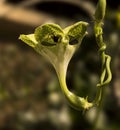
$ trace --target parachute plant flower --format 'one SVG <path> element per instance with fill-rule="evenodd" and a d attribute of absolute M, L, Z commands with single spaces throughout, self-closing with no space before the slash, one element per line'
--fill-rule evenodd
<path fill-rule="evenodd" d="M 85 99 L 81 97 L 79 97 L 68 90 L 66 83 L 66 78 L 67 68 L 70 61 L 72 57 L 75 52 L 79 47 L 82 41 L 82 40 L 87 33 L 86 28 L 87 30 L 88 23 L 84 22 L 79 22 L 75 24 L 67 27 L 68 28 L 62 29 L 59 25 L 53 24 L 45 24 L 36 28 L 34 34 L 26 35 L 20 35 L 20 39 L 26 43 L 30 46 L 34 48 L 35 50 L 36 51 L 50 61 L 50 62 L 54 67 L 58 76 L 62 90 L 69 102 L 74 108 L 78 109 L 83 108 L 87 109 L 92 106 L 92 103 L 90 103 Z"/>
<path fill-rule="evenodd" d="M 59 25 L 53 24 L 45 24 L 35 29 L 35 30 L 34 34 L 26 35 L 22 35 L 21 34 L 20 39 L 26 43 L 30 46 L 34 48 L 35 50 L 36 51 L 50 61 L 51 63 L 54 67 L 58 75 L 59 75 L 62 73 L 59 71 L 63 71 L 62 74 L 66 75 L 67 67 L 71 58 L 76 50 L 77 50 L 83 38 L 86 34 L 86 28 L 88 24 L 85 22 L 79 22 L 75 24 L 64 29 L 62 29 Z"/>
<path fill-rule="evenodd" d="M 94 101 L 92 102 L 88 102 L 87 98 L 81 97 L 80 97 L 76 95 L 68 89 L 66 82 L 66 76 L 68 65 L 72 57 L 81 44 L 82 40 L 87 33 L 87 29 L 88 23 L 84 22 L 78 22 L 74 24 L 63 29 L 58 25 L 56 24 L 44 24 L 40 26 L 35 29 L 34 34 L 24 35 L 25 34 L 20 35 L 19 39 L 20 39 L 33 48 L 37 52 L 48 60 L 54 67 L 58 76 L 61 88 L 66 98 L 71 106 L 78 110 L 84 109 L 88 109 L 94 106 L 99 104 L 102 98 L 102 94 L 103 88 L 104 86 L 108 85 L 111 80 L 112 76 L 110 68 L 110 64 L 111 58 L 110 56 L 105 54 L 106 45 L 103 40 L 102 34 L 103 34 L 102 26 L 102 22 L 104 18 L 106 6 L 106 0 L 99 0 L 95 14 L 95 22 L 94 29 L 96 40 L 97 43 L 99 48 L 99 52 L 102 62 L 102 69 L 99 83 L 97 84 L 98 90 Z"/>

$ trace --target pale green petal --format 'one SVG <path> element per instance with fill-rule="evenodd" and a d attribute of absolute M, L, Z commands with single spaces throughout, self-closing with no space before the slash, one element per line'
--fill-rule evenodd
<path fill-rule="evenodd" d="M 61 37 L 62 39 L 63 33 L 62 29 L 59 25 L 55 24 L 45 24 L 36 28 L 34 33 L 35 35 L 35 39 L 40 43 L 47 46 L 48 44 L 48 46 L 58 44 L 56 43 L 60 42 Z"/>
<path fill-rule="evenodd" d="M 82 22 L 78 22 L 72 25 L 67 27 L 67 28 L 64 29 L 64 33 L 69 37 L 69 44 L 72 44 L 70 45 L 75 44 L 76 44 L 80 43 L 83 38 L 87 33 L 86 29 L 87 30 L 88 23 L 84 22 L 80 21 Z"/>
<path fill-rule="evenodd" d="M 24 42 L 30 46 L 34 48 L 38 43 L 35 39 L 34 34 L 31 34 L 27 35 L 21 34 L 19 38 L 20 39 Z"/>

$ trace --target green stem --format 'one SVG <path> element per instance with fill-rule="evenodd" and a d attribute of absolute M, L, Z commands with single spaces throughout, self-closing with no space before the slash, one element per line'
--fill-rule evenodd
<path fill-rule="evenodd" d="M 106 45 L 103 40 L 103 35 L 102 22 L 104 18 L 106 7 L 106 0 L 99 0 L 98 4 L 98 8 L 96 9 L 95 18 L 94 32 L 95 32 L 96 41 L 100 49 L 99 50 L 100 56 L 102 61 L 101 74 L 99 83 L 97 84 L 98 90 L 97 97 L 95 101 L 98 105 L 99 103 L 99 108 L 97 109 L 96 116 L 94 123 L 94 128 L 92 129 L 96 130 L 97 128 L 100 112 L 102 108 L 103 97 L 105 92 L 105 88 L 103 88 L 107 85 L 108 85 L 112 78 L 112 74 L 110 68 L 110 64 L 111 58 L 110 56 L 105 54 L 106 46 Z"/>
<path fill-rule="evenodd" d="M 59 69 L 60 71 L 57 72 L 61 88 L 64 94 L 70 105 L 74 108 L 78 110 L 89 109 L 91 106 L 92 108 L 94 104 L 89 102 L 88 102 L 87 98 L 80 97 L 76 95 L 70 91 L 69 90 L 66 83 L 66 75 L 62 70 L 65 70 L 63 69 Z"/>

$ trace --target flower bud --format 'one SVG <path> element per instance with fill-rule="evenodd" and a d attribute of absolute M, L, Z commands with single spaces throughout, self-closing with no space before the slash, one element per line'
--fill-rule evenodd
<path fill-rule="evenodd" d="M 102 21 L 104 19 L 106 8 L 106 0 L 99 0 L 97 6 L 95 13 L 95 20 L 98 21 Z"/>

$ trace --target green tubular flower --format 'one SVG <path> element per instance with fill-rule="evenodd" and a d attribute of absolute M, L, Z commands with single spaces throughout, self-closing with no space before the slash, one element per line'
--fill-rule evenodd
<path fill-rule="evenodd" d="M 19 38 L 30 46 L 34 48 L 38 53 L 42 55 L 46 58 L 52 63 L 58 73 L 58 68 L 61 68 L 61 66 L 64 66 L 66 72 L 67 66 L 68 64 L 75 51 L 76 51 L 80 44 L 83 38 L 86 34 L 86 26 L 89 25 L 85 22 L 79 22 L 75 24 L 64 29 L 64 30 L 59 26 L 55 24 L 45 24 L 35 29 L 35 30 L 34 34 L 26 35 L 20 35 L 20 37 Z M 71 42 L 74 45 L 70 45 Z"/>
<path fill-rule="evenodd" d="M 97 43 L 99 48 L 99 52 L 101 59 L 102 63 L 100 79 L 99 83 L 97 84 L 98 90 L 94 101 L 92 102 L 88 102 L 87 98 L 80 97 L 69 91 L 67 87 L 66 80 L 66 76 L 68 65 L 72 57 L 75 52 L 79 47 L 82 41 L 82 40 L 87 33 L 86 28 L 87 30 L 88 23 L 84 22 L 79 22 L 64 29 L 62 29 L 59 25 L 55 24 L 45 24 L 36 28 L 34 34 L 24 35 L 25 34 L 20 35 L 19 39 L 20 39 L 30 46 L 36 51 L 48 60 L 50 61 L 50 62 L 54 67 L 58 76 L 61 88 L 64 94 L 70 105 L 76 109 L 80 110 L 81 109 L 89 109 L 89 108 L 99 104 L 101 102 L 103 91 L 103 87 L 108 85 L 110 82 L 112 78 L 112 74 L 110 68 L 110 64 L 111 58 L 109 55 L 105 54 L 106 46 L 106 45 L 103 40 L 103 36 L 102 22 L 104 18 L 105 14 L 106 6 L 106 0 L 99 0 L 97 6 L 97 8 L 95 14 L 95 18 L 94 31 Z"/>
<path fill-rule="evenodd" d="M 87 109 L 94 105 L 93 104 L 88 102 L 87 99 L 83 98 L 84 97 L 79 97 L 68 90 L 66 83 L 66 78 L 67 68 L 70 61 L 72 57 L 75 52 L 79 47 L 83 38 L 87 34 L 86 29 L 88 25 L 88 23 L 84 22 L 79 22 L 75 24 L 64 29 L 62 29 L 59 25 L 53 24 L 45 24 L 36 28 L 34 34 L 26 35 L 20 35 L 19 39 L 20 39 L 26 43 L 30 46 L 34 48 L 35 50 L 36 51 L 50 61 L 51 63 L 54 67 L 57 73 L 60 83 L 61 88 L 67 99 L 73 108 L 80 109 L 82 108 Z"/>

